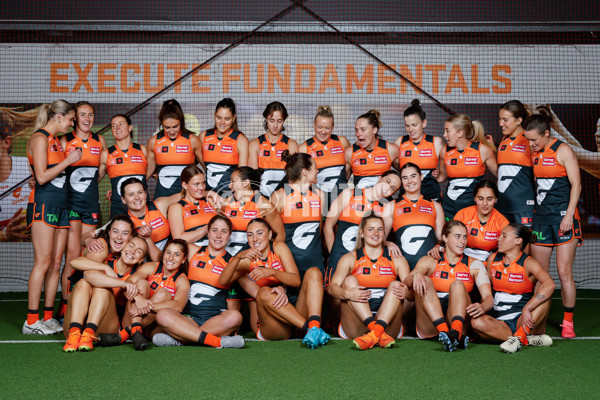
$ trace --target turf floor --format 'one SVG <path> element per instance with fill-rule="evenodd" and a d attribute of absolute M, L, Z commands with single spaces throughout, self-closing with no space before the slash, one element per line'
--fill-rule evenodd
<path fill-rule="evenodd" d="M 248 341 L 242 350 L 192 347 L 153 348 L 137 353 L 130 344 L 115 348 L 100 348 L 88 353 L 63 353 L 61 349 L 64 338 L 58 335 L 41 338 L 21 335 L 20 330 L 26 309 L 26 302 L 2 301 L 0 305 L 0 399 L 100 398 L 105 399 L 161 398 L 178 399 L 196 398 L 261 399 L 334 399 L 409 398 L 478 398 L 577 399 L 600 398 L 600 339 L 556 340 L 550 348 L 526 348 L 513 355 L 501 353 L 497 345 L 471 343 L 469 350 L 446 353 L 439 342 L 403 339 L 392 350 L 374 349 L 362 352 L 353 349 L 352 342 L 347 340 L 333 340 L 325 347 L 314 350 L 304 349 L 299 341 L 275 342 Z M 600 291 L 580 291 L 576 314 L 576 331 L 580 337 L 600 337 L 600 318 L 597 313 Z M 554 300 L 547 333 L 558 337 L 557 325 L 560 318 L 560 300 Z M 0 299 L 12 298 L 16 295 L 2 295 Z"/>

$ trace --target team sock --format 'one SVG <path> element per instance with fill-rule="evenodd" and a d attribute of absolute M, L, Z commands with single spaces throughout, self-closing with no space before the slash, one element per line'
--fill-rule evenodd
<path fill-rule="evenodd" d="M 377 320 L 373 328 L 372 329 L 375 334 L 376 337 L 379 338 L 381 337 L 384 331 L 387 326 L 387 324 L 385 321 L 381 320 Z"/>
<path fill-rule="evenodd" d="M 517 329 L 517 330 L 514 335 L 514 336 L 519 337 L 519 339 L 523 345 L 527 345 L 528 343 L 527 336 L 529 333 L 529 328 L 523 325 Z"/>
<path fill-rule="evenodd" d="M 29 309 L 27 315 L 27 323 L 28 325 L 32 325 L 39 320 L 39 310 L 35 309 L 36 310 Z"/>
<path fill-rule="evenodd" d="M 367 326 L 369 330 L 373 330 L 374 326 L 375 326 L 376 322 L 375 318 L 372 316 L 370 316 L 363 321 L 366 326 Z"/>
<path fill-rule="evenodd" d="M 97 325 L 92 323 L 87 323 L 85 326 L 84 332 L 82 333 L 86 334 L 85 333 L 95 336 L 95 333 L 97 329 Z"/>
<path fill-rule="evenodd" d="M 202 331 L 199 337 L 198 342 L 200 345 L 205 345 L 213 347 L 221 347 L 221 338 L 217 336 L 208 333 L 204 331 Z"/>
<path fill-rule="evenodd" d="M 308 322 L 308 329 L 312 329 L 314 327 L 320 328 L 321 323 L 321 319 L 320 316 L 314 315 L 313 315 L 309 317 Z"/>
<path fill-rule="evenodd" d="M 66 299 L 62 299 L 58 314 L 59 317 L 63 317 L 65 314 L 68 304 L 68 300 Z"/>
<path fill-rule="evenodd" d="M 136 332 L 140 332 L 142 331 L 141 324 L 136 322 L 131 325 L 131 335 L 135 334 Z"/>
<path fill-rule="evenodd" d="M 454 316 L 452 319 L 451 325 L 451 329 L 456 330 L 459 334 L 461 337 L 464 323 L 464 318 L 461 316 Z"/>
<path fill-rule="evenodd" d="M 81 324 L 74 322 L 70 324 L 69 333 L 69 335 L 76 332 L 81 332 L 82 328 L 83 328 Z"/>
<path fill-rule="evenodd" d="M 44 307 L 43 316 L 43 320 L 46 321 L 52 318 L 53 318 L 54 308 L 52 307 Z"/>
<path fill-rule="evenodd" d="M 564 316 L 563 319 L 568 322 L 573 322 L 574 309 L 576 309 L 573 307 L 563 307 L 564 312 Z"/>
<path fill-rule="evenodd" d="M 443 317 L 433 321 L 433 324 L 440 333 L 449 331 L 449 329 L 447 323 L 446 323 L 444 318 Z"/>

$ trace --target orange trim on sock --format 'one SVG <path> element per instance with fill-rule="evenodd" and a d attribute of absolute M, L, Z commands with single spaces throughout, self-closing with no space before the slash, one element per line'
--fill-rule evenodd
<path fill-rule="evenodd" d="M 375 324 L 373 331 L 375 335 L 377 338 L 381 338 L 381 337 L 383 333 L 385 328 L 381 325 L 379 324 Z"/>
<path fill-rule="evenodd" d="M 130 337 L 130 336 L 126 329 L 122 329 L 119 333 L 119 334 L 121 338 L 121 343 L 123 343 L 129 339 Z"/>
<path fill-rule="evenodd" d="M 95 330 L 94 330 L 90 328 L 86 328 L 83 332 L 84 334 L 87 333 L 89 335 L 95 336 Z"/>
<path fill-rule="evenodd" d="M 206 336 L 204 340 L 204 344 L 213 347 L 221 347 L 221 338 L 217 336 L 207 333 L 206 332 Z"/>
<path fill-rule="evenodd" d="M 313 320 L 308 323 L 308 328 L 309 330 L 313 328 L 314 327 L 320 328 L 320 321 L 317 321 Z"/>
<path fill-rule="evenodd" d="M 573 317 L 574 313 L 572 312 L 564 312 L 564 320 L 569 322 L 573 322 Z"/>
<path fill-rule="evenodd" d="M 45 321 L 49 320 L 53 318 L 53 310 L 44 310 L 43 315 L 43 320 Z"/>
<path fill-rule="evenodd" d="M 437 331 L 441 333 L 441 332 L 445 332 L 449 331 L 449 329 L 447 323 L 444 322 L 436 327 Z"/>
<path fill-rule="evenodd" d="M 376 321 L 371 321 L 373 322 L 370 322 L 367 326 L 369 330 L 373 330 L 376 324 Z"/>
<path fill-rule="evenodd" d="M 38 321 L 39 319 L 39 314 L 37 313 L 31 313 L 33 314 L 28 313 L 27 316 L 27 323 L 28 325 L 32 325 Z"/>
<path fill-rule="evenodd" d="M 527 345 L 528 344 L 527 335 L 529 333 L 527 328 L 526 327 L 522 325 L 522 326 L 518 328 L 514 335 L 515 336 L 519 337 L 521 342 L 523 345 Z"/>
<path fill-rule="evenodd" d="M 451 324 L 451 329 L 456 330 L 462 337 L 463 323 L 463 322 L 459 320 L 453 320 Z"/>
<path fill-rule="evenodd" d="M 132 335 L 137 332 L 139 331 L 140 332 L 142 331 L 141 326 L 137 326 L 137 325 L 131 328 L 131 335 Z"/>
<path fill-rule="evenodd" d="M 76 332 L 81 332 L 81 329 L 76 327 L 72 327 L 74 328 L 70 328 L 69 331 L 69 335 Z"/>

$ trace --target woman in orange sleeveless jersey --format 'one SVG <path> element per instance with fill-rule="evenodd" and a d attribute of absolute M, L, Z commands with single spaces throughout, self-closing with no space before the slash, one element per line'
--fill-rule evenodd
<path fill-rule="evenodd" d="M 523 252 L 527 245 L 534 242 L 534 238 L 528 228 L 521 224 L 512 223 L 503 229 L 498 242 L 498 251 L 490 256 L 487 262 L 488 273 L 495 293 L 494 298 L 494 310 L 489 316 L 475 309 L 468 310 L 472 317 L 471 323 L 474 330 L 484 339 L 495 342 L 502 342 L 500 349 L 508 353 L 513 353 L 521 349 L 521 345 L 544 346 L 550 346 L 553 342 L 549 336 L 544 334 L 547 317 L 549 313 L 551 304 L 551 298 L 556 285 L 550 276 L 535 259 Z M 536 282 L 540 283 L 536 290 Z"/>
<path fill-rule="evenodd" d="M 549 270 L 552 251 L 556 247 L 556 263 L 561 286 L 561 292 L 564 313 L 561 336 L 566 339 L 575 337 L 573 322 L 573 316 L 576 300 L 576 287 L 573 277 L 573 267 L 577 246 L 583 242 L 580 218 L 577 205 L 581 192 L 581 182 L 579 166 L 575 154 L 568 145 L 550 136 L 551 113 L 545 108 L 539 108 L 540 114 L 535 114 L 527 118 L 523 124 L 524 134 L 531 146 L 533 161 L 533 171 L 536 182 L 537 192 L 532 231 L 538 239 L 531 249 L 532 256 L 539 261 L 545 271 Z"/>
<path fill-rule="evenodd" d="M 490 283 L 484 264 L 479 260 L 471 258 L 464 254 L 467 240 L 467 228 L 461 221 L 449 221 L 444 224 L 442 232 L 442 242 L 445 249 L 439 261 L 427 255 L 421 259 L 405 281 L 406 285 L 415 292 L 415 300 L 417 307 L 417 320 L 416 324 L 417 334 L 422 339 L 431 338 L 437 335 L 447 351 L 453 351 L 457 348 L 467 349 L 468 342 L 466 318 L 468 312 L 471 317 L 483 315 L 491 309 L 493 301 Z M 476 285 L 482 301 L 478 303 L 472 303 L 470 294 Z M 468 310 L 477 310 L 472 312 Z"/>
<path fill-rule="evenodd" d="M 440 183 L 448 179 L 448 184 L 441 203 L 444 210 L 446 220 L 451 220 L 458 210 L 474 204 L 473 199 L 473 191 L 478 182 L 482 180 L 487 168 L 493 175 L 497 175 L 497 163 L 494 151 L 483 137 L 484 133 L 483 127 L 479 121 L 473 121 L 467 116 L 463 114 L 454 114 L 446 120 L 444 127 L 444 138 L 447 144 L 441 154 L 440 173 L 437 179 Z"/>
<path fill-rule="evenodd" d="M 264 196 L 268 197 L 285 183 L 285 162 L 281 160 L 281 155 L 285 149 L 291 154 L 298 152 L 298 143 L 294 140 L 282 133 L 285 131 L 284 123 L 288 116 L 287 108 L 281 103 L 276 101 L 267 105 L 263 113 L 265 133 L 250 142 L 249 147 L 248 166 L 255 169 L 260 168 L 264 171 L 261 178 L 260 187 L 261 192 Z"/>
<path fill-rule="evenodd" d="M 81 149 L 76 149 L 66 155 L 56 135 L 67 131 L 73 124 L 75 113 L 73 106 L 64 100 L 58 100 L 50 104 L 45 104 L 40 107 L 33 134 L 27 145 L 27 154 L 35 181 L 33 201 L 28 207 L 28 218 L 31 227 L 34 256 L 34 264 L 28 281 L 28 309 L 27 318 L 22 327 L 22 334 L 50 335 L 62 331 L 62 327 L 53 317 L 54 302 L 60 278 L 60 264 L 53 261 L 62 258 L 66 247 L 68 231 L 67 193 L 65 186 L 66 175 L 65 171 L 68 166 L 80 160 L 82 156 Z M 45 292 L 43 321 L 39 317 L 39 306 L 42 288 Z"/>
<path fill-rule="evenodd" d="M 206 187 L 210 190 L 221 192 L 227 189 L 233 170 L 239 166 L 244 166 L 248 165 L 248 160 L 249 142 L 245 135 L 239 131 L 235 104 L 233 100 L 229 98 L 224 98 L 216 105 L 214 117 L 215 124 L 213 128 L 201 133 L 199 137 L 202 144 L 202 151 L 204 164 L 206 167 Z"/>
<path fill-rule="evenodd" d="M 428 135 L 423 131 L 427 126 L 426 114 L 420 104 L 419 99 L 414 99 L 409 107 L 404 111 L 404 121 L 407 134 L 396 139 L 394 143 L 399 147 L 399 157 L 397 161 L 394 165 L 398 170 L 408 162 L 412 162 L 421 169 L 422 175 L 421 193 L 425 200 L 432 200 L 439 202 L 441 198 L 441 193 L 439 184 L 434 176 L 434 171 L 438 170 L 441 152 L 444 146 L 444 142 L 442 138 L 435 136 Z"/>
<path fill-rule="evenodd" d="M 309 154 L 315 161 L 318 172 L 316 186 L 322 191 L 327 194 L 327 203 L 323 205 L 323 213 L 325 216 L 333 201 L 337 198 L 338 194 L 347 186 L 347 180 L 351 172 L 350 164 L 345 161 L 345 150 L 351 146 L 347 138 L 333 134 L 334 124 L 334 116 L 329 106 L 319 106 L 313 123 L 314 131 L 314 136 L 303 143 L 298 147 L 300 152 Z"/>
<path fill-rule="evenodd" d="M 357 118 L 355 126 L 356 143 L 345 150 L 345 158 L 347 163 L 350 164 L 352 172 L 354 176 L 354 184 L 356 188 L 363 188 L 373 186 L 384 172 L 391 170 L 392 164 L 398 157 L 399 153 L 398 146 L 392 143 L 389 143 L 380 138 L 379 131 L 382 125 L 380 121 L 380 113 L 376 110 L 371 110 Z"/>
<path fill-rule="evenodd" d="M 409 298 L 410 292 L 402 282 L 409 273 L 409 265 L 404 257 L 392 257 L 383 245 L 386 237 L 383 218 L 370 213 L 361 219 L 357 241 L 356 250 L 343 256 L 339 262 L 328 289 L 330 295 L 341 300 L 341 322 L 339 326 L 339 333 L 342 338 L 354 338 L 355 345 L 363 351 L 377 345 L 383 348 L 390 348 L 395 342 L 395 338 L 402 337 L 402 313 L 404 300 Z"/>
<path fill-rule="evenodd" d="M 238 310 L 227 310 L 226 302 L 229 285 L 224 285 L 219 282 L 220 276 L 232 256 L 225 250 L 232 230 L 231 221 L 220 215 L 216 215 L 208 222 L 208 245 L 200 247 L 190 243 L 188 255 L 189 266 L 188 275 L 190 287 L 187 303 L 182 314 L 172 309 L 160 309 L 156 315 L 156 322 L 165 333 L 156 333 L 153 337 L 153 343 L 157 346 L 178 346 L 182 344 L 201 345 L 216 347 L 240 348 L 244 347 L 244 339 L 240 336 L 224 336 L 236 333 L 242 322 L 242 316 Z"/>
<path fill-rule="evenodd" d="M 158 118 L 163 129 L 149 139 L 147 146 L 148 152 L 148 167 L 145 178 L 149 179 L 156 172 L 156 188 L 153 199 L 170 196 L 181 191 L 180 175 L 182 170 L 189 165 L 203 162 L 202 157 L 202 144 L 197 136 L 193 132 L 186 130 L 183 111 L 177 104 L 170 102 L 163 105 Z"/>
<path fill-rule="evenodd" d="M 61 287 L 68 287 L 68 277 L 72 274 L 71 260 L 81 255 L 81 235 L 94 230 L 98 226 L 100 215 L 100 209 L 98 183 L 104 176 L 106 170 L 99 171 L 101 155 L 107 148 L 104 137 L 92 132 L 95 111 L 92 105 L 85 101 L 80 101 L 75 106 L 76 115 L 74 131 L 60 137 L 62 147 L 68 152 L 78 148 L 82 150 L 82 159 L 67 168 L 68 205 L 70 225 L 65 263 L 61 277 Z M 62 303 L 58 316 L 63 317 L 67 302 L 67 291 L 63 291 Z"/>
<path fill-rule="evenodd" d="M 72 261 L 75 272 L 70 283 L 74 284 L 65 316 L 65 325 L 70 327 L 63 351 L 68 352 L 93 350 L 94 344 L 97 340 L 96 334 L 109 333 L 118 334 L 121 320 L 124 314 L 126 301 L 133 299 L 138 290 L 137 286 L 126 280 L 144 260 L 147 250 L 146 242 L 138 237 L 131 237 L 116 256 L 116 250 L 113 246 L 125 238 L 124 232 L 131 228 L 131 222 L 118 216 L 108 227 L 108 234 L 104 234 L 105 244 L 108 236 L 108 247 L 102 253 L 92 253 L 93 259 L 104 257 L 102 263 L 87 257 L 79 257 Z"/>
<path fill-rule="evenodd" d="M 183 169 L 181 175 L 181 179 L 183 191 L 183 197 L 179 202 L 171 204 L 168 209 L 168 220 L 172 238 L 184 239 L 188 244 L 194 243 L 199 246 L 204 246 L 208 244 L 207 233 L 207 223 L 216 213 L 213 207 L 206 198 L 205 191 L 205 174 L 196 165 L 191 165 Z"/>
<path fill-rule="evenodd" d="M 121 199 L 122 194 L 120 190 L 122 182 L 129 178 L 134 177 L 146 184 L 147 156 L 147 151 L 145 146 L 132 142 L 133 134 L 133 127 L 129 116 L 122 114 L 117 114 L 111 118 L 111 129 L 115 144 L 102 152 L 99 173 L 102 174 L 105 170 L 110 179 L 111 187 L 107 194 L 107 198 L 111 203 L 110 214 L 110 218 L 114 218 L 117 215 L 127 213 L 127 209 Z"/>

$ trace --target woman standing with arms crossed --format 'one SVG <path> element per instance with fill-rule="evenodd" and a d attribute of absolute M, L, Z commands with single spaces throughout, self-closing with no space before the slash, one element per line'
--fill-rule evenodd
<path fill-rule="evenodd" d="M 80 160 L 82 156 L 81 149 L 76 149 L 68 154 L 65 153 L 56 135 L 67 131 L 73 124 L 75 113 L 73 106 L 64 100 L 57 100 L 51 104 L 46 104 L 41 107 L 35 125 L 34 132 L 27 145 L 27 154 L 35 180 L 34 202 L 28 211 L 32 211 L 31 220 L 32 242 L 34 250 L 34 263 L 28 283 L 28 308 L 27 319 L 23 325 L 22 334 L 31 334 L 48 335 L 62 331 L 62 327 L 52 317 L 55 297 L 60 277 L 60 269 L 50 267 L 52 262 L 65 252 L 68 230 L 67 192 L 64 187 L 66 178 L 65 169 L 71 164 Z M 44 321 L 39 320 L 39 304 L 42 288 L 45 288 L 44 311 Z"/>
<path fill-rule="evenodd" d="M 531 146 L 533 161 L 533 170 L 537 188 L 537 196 L 532 230 L 538 241 L 532 245 L 531 254 L 542 266 L 545 271 L 549 270 L 550 260 L 553 248 L 556 248 L 556 259 L 561 288 L 564 316 L 561 337 L 566 338 L 575 338 L 573 316 L 576 299 L 576 288 L 572 273 L 577 245 L 583 240 L 577 204 L 581 193 L 581 183 L 579 166 L 574 153 L 568 145 L 550 136 L 551 113 L 545 108 L 539 108 L 540 113 L 528 117 L 523 124 L 524 134 Z"/>

